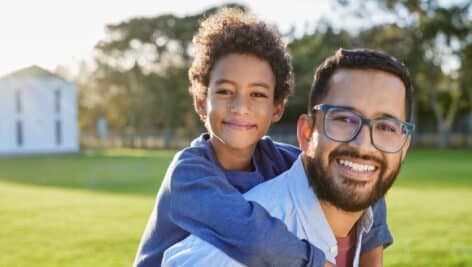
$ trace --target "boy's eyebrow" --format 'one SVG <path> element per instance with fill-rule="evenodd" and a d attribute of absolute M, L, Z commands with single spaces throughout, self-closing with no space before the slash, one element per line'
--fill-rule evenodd
<path fill-rule="evenodd" d="M 271 88 L 267 83 L 261 82 L 255 82 L 257 83 L 252 83 L 251 86 L 253 86 L 262 87 L 269 90 Z"/>
<path fill-rule="evenodd" d="M 235 82 L 231 81 L 232 80 L 223 79 L 219 79 L 215 81 L 216 86 L 217 85 L 225 83 L 229 83 L 235 85 Z"/>
<path fill-rule="evenodd" d="M 272 88 L 271 87 L 270 85 L 264 82 L 254 82 L 256 83 L 251 83 L 250 86 L 255 87 L 253 86 L 262 87 L 268 89 Z M 217 85 L 227 83 L 234 85 L 236 85 L 236 83 L 230 80 L 226 79 L 219 79 L 215 81 L 216 86 Z"/>

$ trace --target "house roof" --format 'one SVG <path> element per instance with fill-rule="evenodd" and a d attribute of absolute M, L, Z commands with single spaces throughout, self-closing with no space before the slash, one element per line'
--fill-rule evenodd
<path fill-rule="evenodd" d="M 60 76 L 42 68 L 36 65 L 33 65 L 28 67 L 17 70 L 5 75 L 0 77 L 0 81 L 1 80 L 9 78 L 30 77 L 52 77 L 66 81 L 68 81 L 67 80 Z"/>

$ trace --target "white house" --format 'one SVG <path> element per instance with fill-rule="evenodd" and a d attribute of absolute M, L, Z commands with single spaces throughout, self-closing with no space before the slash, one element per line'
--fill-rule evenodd
<path fill-rule="evenodd" d="M 76 89 L 74 84 L 48 71 L 36 66 L 32 66 L 14 72 L 0 78 L 0 155 L 32 154 L 43 153 L 62 153 L 77 152 L 79 148 L 79 142 L 77 126 L 77 112 Z"/>

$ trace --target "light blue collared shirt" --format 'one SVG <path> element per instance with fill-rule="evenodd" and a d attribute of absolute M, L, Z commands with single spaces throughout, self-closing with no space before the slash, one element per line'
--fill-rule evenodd
<path fill-rule="evenodd" d="M 317 197 L 310 186 L 300 157 L 299 156 L 290 169 L 273 179 L 255 187 L 244 195 L 247 200 L 254 201 L 263 206 L 272 216 L 280 219 L 286 224 L 288 229 L 301 239 L 305 239 L 323 251 L 327 260 L 334 264 L 337 253 L 337 241 L 325 217 Z M 182 241 L 172 246 L 165 251 L 161 266 L 244 266 L 210 244 L 192 234 Z M 358 266 L 362 240 L 362 236 L 370 230 L 373 224 L 373 210 L 369 207 L 360 219 L 357 229 L 357 240 L 356 251 L 353 266 Z M 246 230 L 250 232 L 251 228 Z"/>

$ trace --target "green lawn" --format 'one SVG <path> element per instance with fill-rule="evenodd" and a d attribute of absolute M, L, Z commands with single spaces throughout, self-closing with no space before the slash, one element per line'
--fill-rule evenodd
<path fill-rule="evenodd" d="M 77 155 L 0 159 L 0 266 L 130 266 L 141 234 L 154 201 L 155 194 L 174 151 L 142 151 L 116 150 L 109 152 L 93 152 Z M 396 241 L 385 253 L 385 266 L 472 266 L 472 150 L 453 150 L 449 151 L 427 150 L 412 150 L 409 154 L 397 182 L 387 196 L 389 225 Z"/>

